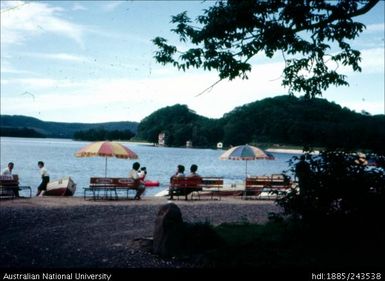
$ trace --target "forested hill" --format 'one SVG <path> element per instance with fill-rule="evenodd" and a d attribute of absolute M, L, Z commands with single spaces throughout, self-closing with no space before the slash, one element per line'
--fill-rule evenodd
<path fill-rule="evenodd" d="M 187 140 L 191 140 L 194 146 L 215 146 L 217 142 L 223 142 L 225 146 L 249 143 L 258 143 L 307 146 L 319 146 L 333 148 L 363 148 L 384 150 L 385 136 L 385 115 L 370 116 L 354 112 L 324 99 L 306 99 L 285 95 L 254 102 L 236 108 L 219 119 L 211 119 L 201 116 L 190 110 L 184 105 L 177 105 L 163 108 L 146 117 L 140 124 L 138 128 L 138 136 L 152 142 L 157 142 L 158 132 L 165 132 L 167 145 L 174 146 L 184 146 Z"/>
<path fill-rule="evenodd" d="M 366 114 L 360 114 L 323 99 L 314 99 L 308 100 L 291 96 L 285 95 L 254 102 L 236 108 L 219 119 L 211 119 L 197 114 L 186 106 L 178 104 L 160 109 L 143 119 L 141 123 L 131 122 L 116 122 L 92 124 L 74 123 L 46 122 L 32 117 L 1 115 L 0 122 L 0 135 L 7 136 L 68 138 L 76 138 L 76 131 L 80 139 L 87 139 L 92 140 L 105 138 L 120 139 L 122 134 L 126 135 L 131 132 L 137 134 L 137 138 L 156 143 L 160 132 L 164 132 L 166 137 L 166 144 L 170 146 L 184 146 L 187 140 L 191 140 L 194 147 L 215 147 L 218 142 L 223 142 L 225 146 L 249 143 L 290 145 L 333 148 L 372 149 L 379 151 L 384 151 L 385 135 L 385 115 L 370 116 Z"/>
<path fill-rule="evenodd" d="M 0 115 L 0 135 L 7 136 L 34 137 L 67 138 L 73 138 L 75 133 L 81 131 L 86 131 L 92 129 L 102 129 L 110 131 L 117 131 L 115 130 L 123 131 L 130 130 L 136 135 L 138 123 L 136 122 L 119 122 L 97 123 L 93 124 L 85 123 L 73 123 L 51 122 L 43 121 L 32 117 L 22 116 Z"/>

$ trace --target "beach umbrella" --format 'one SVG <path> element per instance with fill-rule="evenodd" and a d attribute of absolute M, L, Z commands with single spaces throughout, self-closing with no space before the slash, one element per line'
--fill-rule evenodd
<path fill-rule="evenodd" d="M 246 161 L 246 178 L 247 176 L 247 161 L 252 160 L 258 160 L 263 159 L 270 160 L 274 160 L 274 159 L 273 155 L 257 147 L 246 144 L 247 145 L 242 145 L 234 147 L 231 148 L 223 153 L 220 157 L 221 160 L 242 160 Z"/>
<path fill-rule="evenodd" d="M 138 158 L 137 154 L 125 146 L 117 142 L 103 141 L 99 141 L 87 145 L 76 152 L 75 155 L 77 157 L 94 157 L 96 156 L 105 157 L 105 178 L 107 175 L 107 157 L 114 157 L 122 159 L 136 159 Z"/>

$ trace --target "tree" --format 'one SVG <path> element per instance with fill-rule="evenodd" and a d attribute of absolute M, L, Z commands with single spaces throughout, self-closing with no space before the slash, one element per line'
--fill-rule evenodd
<path fill-rule="evenodd" d="M 251 69 L 250 59 L 259 53 L 264 52 L 267 57 L 272 58 L 275 53 L 281 52 L 285 63 L 282 85 L 288 88 L 290 94 L 303 92 L 307 98 L 319 95 L 331 85 L 339 86 L 348 85 L 345 75 L 339 74 L 336 70 L 340 64 L 352 67 L 353 71 L 361 71 L 359 64 L 361 59 L 359 51 L 351 48 L 349 41 L 355 39 L 366 28 L 363 23 L 352 21 L 354 17 L 365 14 L 377 4 L 380 0 L 340 0 L 336 1 L 318 0 L 299 1 L 295 0 L 271 0 L 267 1 L 251 0 L 218 0 L 215 5 L 205 10 L 203 15 L 196 18 L 195 25 L 185 11 L 172 17 L 172 23 L 176 24 L 176 28 L 171 30 L 179 36 L 180 41 L 190 43 L 196 46 L 180 53 L 175 46 L 168 44 L 167 40 L 158 36 L 153 41 L 158 48 L 155 57 L 156 61 L 162 64 L 171 64 L 181 70 L 192 68 L 202 68 L 206 70 L 218 70 L 220 80 L 238 78 L 247 79 L 247 74 Z"/>
<path fill-rule="evenodd" d="M 335 220 L 339 222 L 347 220 L 355 224 L 366 221 L 368 225 L 374 223 L 383 225 L 383 214 L 385 211 L 385 206 L 383 203 L 385 199 L 385 176 L 384 172 L 385 164 L 385 156 L 376 154 L 367 154 L 365 159 L 370 159 L 376 164 L 372 165 L 360 161 L 360 154 L 356 153 L 348 153 L 340 151 L 324 151 L 317 155 L 313 155 L 308 153 L 302 156 L 307 164 L 307 168 L 306 172 L 299 173 L 300 169 L 296 169 L 302 161 L 298 161 L 298 157 L 294 157 L 290 162 L 290 171 L 298 177 L 299 189 L 293 188 L 288 195 L 278 200 L 278 204 L 284 208 L 285 213 L 292 216 L 313 224 Z"/>

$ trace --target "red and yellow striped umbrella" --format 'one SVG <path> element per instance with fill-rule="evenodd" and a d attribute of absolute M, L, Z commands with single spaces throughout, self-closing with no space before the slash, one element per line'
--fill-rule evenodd
<path fill-rule="evenodd" d="M 92 143 L 80 149 L 75 155 L 78 157 L 91 157 L 96 156 L 109 157 L 113 157 L 127 159 L 136 159 L 138 158 L 137 154 L 132 151 L 120 143 L 107 141 L 101 141 Z"/>
<path fill-rule="evenodd" d="M 107 174 L 107 157 L 114 157 L 122 159 L 137 159 L 138 155 L 137 154 L 120 143 L 107 141 L 98 141 L 100 142 L 95 142 L 88 145 L 82 148 L 74 154 L 77 157 L 91 157 L 98 156 L 105 157 L 106 160 L 105 165 L 105 177 Z"/>

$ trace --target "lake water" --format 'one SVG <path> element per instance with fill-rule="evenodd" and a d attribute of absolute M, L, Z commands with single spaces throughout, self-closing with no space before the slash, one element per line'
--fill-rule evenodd
<path fill-rule="evenodd" d="M 104 177 L 105 161 L 104 157 L 78 158 L 74 156 L 75 152 L 91 142 L 85 142 L 62 139 L 33 139 L 0 137 L 0 148 L 1 170 L 7 167 L 7 162 L 15 162 L 15 167 L 13 173 L 19 175 L 21 185 L 31 185 L 34 195 L 40 182 L 40 177 L 37 165 L 38 160 L 43 160 L 52 180 L 58 179 L 64 176 L 71 176 L 77 185 L 75 196 L 83 196 L 83 187 L 88 186 L 89 178 L 93 176 Z M 198 173 L 204 176 L 223 176 L 226 184 L 241 184 L 245 177 L 245 161 L 223 160 L 218 159 L 225 150 L 207 149 L 181 148 L 157 147 L 126 142 L 120 142 L 138 154 L 139 160 L 131 160 L 108 158 L 107 177 L 127 177 L 133 163 L 137 161 L 147 168 L 148 173 L 146 179 L 160 181 L 160 187 L 146 189 L 146 196 L 151 196 L 168 187 L 169 178 L 175 171 L 178 164 L 184 165 L 187 172 L 192 164 L 198 164 Z M 268 175 L 281 172 L 288 169 L 288 160 L 295 154 L 273 153 L 275 160 L 256 160 L 247 162 L 249 175 Z"/>

